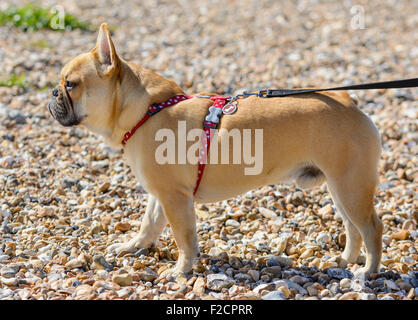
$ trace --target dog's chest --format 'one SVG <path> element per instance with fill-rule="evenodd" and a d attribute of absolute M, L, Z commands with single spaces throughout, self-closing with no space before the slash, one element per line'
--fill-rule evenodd
<path fill-rule="evenodd" d="M 138 156 L 134 156 L 139 154 L 137 150 L 131 150 L 136 148 L 126 148 L 125 151 L 125 158 L 132 171 L 133 171 L 138 181 L 144 189 L 148 189 L 148 185 L 144 167 L 141 158 Z"/>

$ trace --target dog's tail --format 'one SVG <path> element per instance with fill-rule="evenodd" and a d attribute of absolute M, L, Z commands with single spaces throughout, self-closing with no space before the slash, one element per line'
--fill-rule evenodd
<path fill-rule="evenodd" d="M 314 165 L 309 164 L 301 168 L 296 177 L 296 183 L 299 188 L 304 189 L 310 189 L 322 183 L 326 180 L 326 178 L 322 171 L 317 167 Z"/>

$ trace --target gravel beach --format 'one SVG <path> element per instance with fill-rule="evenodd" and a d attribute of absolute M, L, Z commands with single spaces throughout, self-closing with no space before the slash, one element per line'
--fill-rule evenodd
<path fill-rule="evenodd" d="M 382 265 L 379 273 L 367 280 L 355 279 L 352 274 L 364 263 L 364 245 L 358 263 L 341 268 L 339 258 L 345 244 L 345 230 L 325 185 L 311 190 L 301 190 L 292 185 L 266 186 L 226 201 L 196 206 L 200 261 L 191 274 L 166 279 L 159 276 L 166 269 L 173 266 L 178 253 L 170 228 L 166 227 L 156 246 L 120 257 L 109 254 L 106 249 L 112 244 L 129 240 L 139 231 L 148 196 L 122 158 L 122 151 L 109 149 L 100 138 L 82 127 L 64 128 L 51 117 L 47 108 L 51 89 L 56 85 L 62 66 L 75 56 L 91 49 L 95 44 L 98 31 L 63 31 L 43 30 L 26 33 L 14 27 L 0 26 L 0 78 L 11 74 L 24 75 L 26 88 L 0 86 L 0 300 L 157 299 L 372 300 L 415 300 L 418 296 L 418 223 L 417 198 L 418 176 L 417 89 L 355 91 L 361 109 L 370 116 L 381 134 L 383 150 L 379 168 L 379 185 L 375 200 L 376 211 L 384 224 Z M 117 51 L 124 58 L 141 64 L 177 82 L 187 93 L 210 92 L 227 95 L 242 91 L 270 88 L 324 87 L 416 77 L 418 64 L 418 2 L 413 0 L 397 1 L 352 1 L 184 0 L 98 1 L 38 1 L 40 5 L 48 8 L 57 4 L 82 21 L 98 26 L 104 21 L 111 27 Z M 27 2 L 2 0 L 0 10 Z M 359 24 L 358 14 L 364 13 L 364 25 Z"/>

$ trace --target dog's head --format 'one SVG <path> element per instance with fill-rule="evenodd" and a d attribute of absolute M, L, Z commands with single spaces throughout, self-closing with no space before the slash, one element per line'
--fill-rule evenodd
<path fill-rule="evenodd" d="M 66 64 L 61 72 L 61 78 L 59 84 L 52 90 L 52 98 L 48 105 L 48 108 L 51 114 L 58 122 L 64 126 L 72 126 L 80 124 L 86 125 L 92 129 L 105 127 L 107 123 L 112 117 L 112 105 L 114 101 L 116 93 L 115 87 L 117 83 L 120 72 L 120 59 L 117 55 L 106 24 L 101 24 L 97 40 L 96 45 L 90 52 L 79 55 Z"/>

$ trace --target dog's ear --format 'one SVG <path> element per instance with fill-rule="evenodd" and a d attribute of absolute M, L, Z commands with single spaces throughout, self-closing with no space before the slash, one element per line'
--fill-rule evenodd
<path fill-rule="evenodd" d="M 96 46 L 93 50 L 93 55 L 96 57 L 98 70 L 102 75 L 108 76 L 112 74 L 117 70 L 118 66 L 118 57 L 108 29 L 106 24 L 104 22 L 100 27 L 98 36 Z"/>

